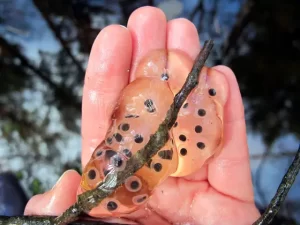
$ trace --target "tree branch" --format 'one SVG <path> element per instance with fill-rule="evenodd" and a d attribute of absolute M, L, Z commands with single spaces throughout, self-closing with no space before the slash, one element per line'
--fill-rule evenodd
<path fill-rule="evenodd" d="M 199 0 L 197 5 L 195 6 L 193 10 L 189 16 L 189 20 L 194 21 L 194 19 L 197 13 L 201 14 L 200 15 L 199 23 L 198 24 L 197 29 L 199 32 L 203 30 L 204 17 L 205 12 L 203 2 L 203 0 Z"/>
<path fill-rule="evenodd" d="M 276 158 L 276 159 L 284 157 L 293 157 L 295 156 L 297 152 L 295 151 L 284 151 L 286 152 L 272 153 L 270 154 L 265 158 L 269 159 Z M 262 160 L 264 158 L 264 154 L 252 154 L 254 155 L 250 155 L 250 159 L 253 160 Z"/>
<path fill-rule="evenodd" d="M 104 199 L 113 193 L 117 188 L 123 184 L 126 179 L 134 174 L 138 170 L 144 166 L 165 144 L 169 139 L 169 131 L 175 123 L 179 111 L 182 105 L 192 90 L 197 86 L 199 75 L 213 46 L 213 42 L 211 40 L 205 42 L 204 46 L 197 58 L 196 57 L 195 63 L 185 83 L 180 91 L 175 95 L 173 103 L 168 111 L 165 119 L 154 134 L 150 136 L 150 140 L 146 145 L 127 161 L 125 170 L 108 174 L 104 181 L 99 184 L 95 189 L 86 192 L 79 196 L 78 201 L 61 215 L 54 220 L 56 225 L 61 225 L 66 223 L 64 222 L 71 222 L 77 219 L 80 213 L 89 211 L 100 203 Z"/>
<path fill-rule="evenodd" d="M 148 143 L 127 161 L 125 169 L 122 171 L 115 171 L 109 174 L 105 177 L 104 181 L 97 185 L 95 189 L 85 192 L 78 196 L 77 202 L 69 208 L 62 214 L 56 218 L 50 217 L 20 217 L 0 218 L 0 225 L 22 225 L 26 223 L 30 225 L 40 224 L 45 225 L 64 225 L 76 221 L 82 213 L 87 213 L 93 208 L 99 205 L 101 201 L 110 195 L 120 186 L 125 182 L 125 180 L 146 164 L 165 144 L 169 139 L 169 131 L 173 126 L 177 118 L 178 113 L 184 102 L 192 90 L 198 85 L 199 75 L 208 57 L 213 46 L 213 40 L 205 41 L 203 48 L 196 59 L 192 69 L 187 78 L 187 79 L 182 88 L 175 96 L 173 102 L 168 111 L 165 120 L 160 125 L 155 133 L 151 135 Z"/>
<path fill-rule="evenodd" d="M 5 216 L 0 216 L 0 225 L 13 225 L 20 224 L 25 225 L 23 224 L 32 225 L 50 225 L 55 217 L 53 216 L 36 217 L 30 216 L 17 216 L 13 217 Z M 70 223 L 70 225 L 123 225 L 125 224 L 109 223 L 93 220 L 90 218 L 91 219 L 83 220 L 85 219 L 80 219 L 74 222 Z"/>
<path fill-rule="evenodd" d="M 222 57 L 224 61 L 226 57 L 227 57 L 230 51 L 236 44 L 245 27 L 249 24 L 252 15 L 254 10 L 255 2 L 257 0 L 247 0 L 242 7 L 237 17 L 237 18 L 236 22 L 231 31 L 231 32 L 228 37 L 224 42 L 223 46 L 222 47 L 222 52 L 223 56 Z"/>
<path fill-rule="evenodd" d="M 183 103 L 191 91 L 197 86 L 198 82 L 199 74 L 213 46 L 213 42 L 210 40 L 205 42 L 204 46 L 200 53 L 196 59 L 193 67 L 186 81 L 181 90 L 177 93 L 171 106 L 168 111 L 165 119 L 154 134 L 150 136 L 150 140 L 147 144 L 128 160 L 125 169 L 119 172 L 115 171 L 107 175 L 104 181 L 99 184 L 95 189 L 85 192 L 78 196 L 78 201 L 58 217 L 51 217 L 47 216 L 39 217 L 32 216 L 12 217 L 0 217 L 0 225 L 21 225 L 25 224 L 32 225 L 62 225 L 70 223 L 75 224 L 87 224 L 90 222 L 86 221 L 79 223 L 78 220 L 83 213 L 89 212 L 93 208 L 99 205 L 101 201 L 113 193 L 119 186 L 123 184 L 126 179 L 137 171 L 157 153 L 159 149 L 165 145 L 169 138 L 168 132 L 171 129 L 177 118 L 178 113 Z M 286 197 L 300 169 L 300 145 L 294 160 L 285 175 L 275 195 L 266 211 L 253 225 L 266 225 L 270 223 L 278 212 L 282 203 Z"/>
<path fill-rule="evenodd" d="M 67 105 L 71 105 L 75 108 L 80 111 L 81 109 L 81 104 L 75 96 L 74 96 L 70 90 L 67 90 L 63 87 L 61 87 L 50 79 L 48 75 L 43 71 L 37 68 L 32 64 L 29 62 L 25 56 L 21 54 L 19 49 L 15 46 L 7 42 L 4 38 L 0 37 L 0 46 L 1 46 L 8 50 L 12 55 L 14 57 L 18 58 L 23 66 L 29 69 L 34 74 L 46 83 L 51 88 L 57 93 L 61 96 L 61 98 Z"/>
<path fill-rule="evenodd" d="M 49 27 L 53 32 L 55 36 L 59 41 L 64 50 L 71 59 L 76 66 L 83 78 L 85 72 L 82 66 L 72 53 L 67 43 L 63 38 L 60 31 L 53 22 L 50 17 L 48 13 L 47 14 L 48 8 L 48 1 L 45 1 L 33 0 L 33 4 L 34 3 L 36 7 L 41 13 Z"/>
<path fill-rule="evenodd" d="M 280 185 L 279 186 L 275 195 L 271 201 L 268 207 L 264 213 L 253 225 L 265 225 L 270 224 L 273 219 L 278 212 L 280 208 L 281 205 L 285 199 L 298 174 L 300 169 L 300 144 L 296 155 L 293 161 L 285 175 L 282 180 Z"/>

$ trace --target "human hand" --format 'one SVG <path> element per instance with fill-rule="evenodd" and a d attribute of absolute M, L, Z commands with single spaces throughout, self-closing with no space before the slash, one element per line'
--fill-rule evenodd
<path fill-rule="evenodd" d="M 255 206 L 254 201 L 249 160 L 243 105 L 238 85 L 234 73 L 226 66 L 217 66 L 213 68 L 222 73 L 227 82 L 229 90 L 226 104 L 224 109 L 225 113 L 224 124 L 224 147 L 220 155 L 193 175 L 181 178 L 170 177 L 161 185 L 157 188 L 147 204 L 146 209 L 142 209 L 128 215 L 127 218 L 142 224 L 212 224 L 234 225 L 251 224 L 259 217 L 259 213 Z M 139 61 L 149 52 L 156 49 L 179 49 L 194 59 L 200 50 L 200 45 L 197 31 L 192 23 L 184 19 L 175 19 L 167 22 L 165 16 L 161 10 L 151 7 L 138 8 L 130 17 L 127 28 L 117 25 L 111 25 L 102 30 L 96 39 L 91 52 L 85 79 L 83 98 L 82 125 L 82 166 L 86 165 L 93 151 L 104 137 L 109 126 L 110 117 L 121 91 L 132 79 L 132 75 Z M 67 171 L 52 189 L 45 194 L 34 196 L 27 205 L 25 214 L 46 215 L 58 215 L 68 208 L 71 204 L 75 203 L 81 175 L 74 171 Z"/>

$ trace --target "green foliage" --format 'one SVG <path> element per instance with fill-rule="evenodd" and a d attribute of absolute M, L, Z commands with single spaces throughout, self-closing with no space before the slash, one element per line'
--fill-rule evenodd
<path fill-rule="evenodd" d="M 19 171 L 15 172 L 15 174 L 16 178 L 20 181 L 21 180 L 24 178 L 23 173 L 22 171 Z"/>
<path fill-rule="evenodd" d="M 39 179 L 35 178 L 34 178 L 29 187 L 29 188 L 33 195 L 41 194 L 41 193 L 45 192 L 45 191 L 42 186 L 42 184 Z"/>

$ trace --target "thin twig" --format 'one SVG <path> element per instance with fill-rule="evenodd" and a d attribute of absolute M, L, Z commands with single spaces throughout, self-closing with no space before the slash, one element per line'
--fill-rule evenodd
<path fill-rule="evenodd" d="M 269 154 L 267 157 L 269 159 L 280 159 L 284 157 L 290 158 L 288 157 L 294 157 L 296 155 L 297 151 L 295 151 L 287 150 L 287 151 L 276 153 Z M 264 154 L 252 154 L 254 155 L 250 155 L 250 159 L 253 160 L 261 160 L 265 157 Z"/>
<path fill-rule="evenodd" d="M 104 181 L 99 184 L 95 189 L 86 192 L 79 196 L 77 203 L 76 203 L 68 209 L 60 216 L 55 219 L 55 225 L 61 225 L 66 223 L 64 222 L 70 222 L 75 221 L 82 212 L 88 212 L 95 207 L 104 199 L 113 193 L 117 188 L 123 184 L 126 179 L 134 174 L 138 170 L 144 166 L 165 144 L 169 139 L 169 131 L 175 123 L 179 111 L 182 105 L 192 90 L 197 86 L 200 72 L 201 71 L 210 52 L 213 46 L 213 40 L 205 41 L 204 47 L 196 59 L 193 67 L 189 75 L 181 90 L 177 93 L 171 106 L 168 111 L 165 119 L 159 127 L 155 134 L 151 135 L 148 143 L 132 157 L 127 162 L 125 170 L 109 174 L 108 174 Z"/>
<path fill-rule="evenodd" d="M 49 27 L 61 44 L 62 47 L 67 54 L 71 59 L 79 71 L 81 76 L 83 76 L 85 72 L 80 62 L 76 58 L 73 54 L 70 47 L 68 45 L 67 41 L 63 38 L 60 30 L 59 29 L 51 19 L 49 11 L 49 7 L 50 8 L 47 2 L 48 1 L 40 1 L 34 0 L 33 2 L 36 7 L 40 12 L 43 17 L 44 17 L 45 21 Z"/>
<path fill-rule="evenodd" d="M 81 104 L 71 90 L 66 90 L 66 88 L 61 86 L 61 85 L 56 83 L 52 80 L 50 78 L 49 74 L 45 71 L 37 67 L 28 60 L 25 55 L 22 54 L 20 50 L 17 46 L 10 43 L 5 39 L 2 37 L 0 37 L 0 46 L 8 51 L 12 55 L 20 60 L 22 67 L 23 67 L 30 70 L 34 75 L 46 83 L 49 87 L 55 91 L 64 102 L 67 106 L 69 106 L 73 107 L 77 110 L 81 110 Z M 20 76 L 24 76 L 24 72 L 22 73 L 15 73 L 15 75 Z"/>
<path fill-rule="evenodd" d="M 299 172 L 300 168 L 300 144 L 299 147 L 294 159 L 288 170 L 282 180 L 280 185 L 279 186 L 275 195 L 271 201 L 268 207 L 264 213 L 262 215 L 253 225 L 265 225 L 270 224 L 270 223 L 278 212 L 280 208 L 281 205 L 285 199 Z"/>
<path fill-rule="evenodd" d="M 169 139 L 169 131 L 173 126 L 177 118 L 178 113 L 184 102 L 192 90 L 198 85 L 199 75 L 208 57 L 213 46 L 213 40 L 205 41 L 203 48 L 197 57 L 191 71 L 188 76 L 186 81 L 180 91 L 175 96 L 173 102 L 168 111 L 165 119 L 154 134 L 150 136 L 150 141 L 127 161 L 125 170 L 108 174 L 103 182 L 100 183 L 95 189 L 85 192 L 78 196 L 77 202 L 59 216 L 53 219 L 53 217 L 27 217 L 24 219 L 26 217 L 11 217 L 1 221 L 0 217 L 0 225 L 22 225 L 25 223 L 29 225 L 34 225 L 38 224 L 45 225 L 61 225 L 70 223 L 77 220 L 82 213 L 87 213 L 93 208 L 99 205 L 101 201 L 113 193 L 117 188 L 123 184 L 125 180 L 145 165 L 165 144 Z"/>
<path fill-rule="evenodd" d="M 13 217 L 5 216 L 0 216 L 0 225 L 11 225 L 20 224 L 25 225 L 23 224 L 32 225 L 51 225 L 55 216 L 43 216 L 39 217 L 35 216 L 36 217 L 30 216 L 17 216 Z M 69 224 L 70 225 L 125 225 L 127 224 L 111 223 L 103 222 L 95 219 L 89 218 L 87 219 L 80 219 Z"/>
<path fill-rule="evenodd" d="M 105 180 L 98 185 L 94 190 L 88 191 L 80 195 L 77 202 L 68 209 L 61 215 L 57 217 L 42 216 L 3 217 L 0 216 L 0 225 L 21 225 L 25 224 L 30 225 L 61 225 L 70 223 L 75 224 L 83 224 L 87 225 L 90 222 L 78 222 L 78 218 L 83 212 L 87 212 L 98 205 L 104 199 L 114 192 L 114 190 L 124 183 L 125 179 L 132 175 L 154 156 L 161 147 L 168 141 L 169 137 L 168 132 L 176 121 L 178 113 L 183 103 L 191 91 L 197 86 L 198 82 L 199 74 L 213 46 L 213 42 L 209 39 L 205 44 L 201 52 L 196 59 L 193 67 L 185 83 L 182 88 L 175 97 L 163 123 L 159 127 L 155 134 L 151 135 L 149 142 L 133 156 L 129 159 L 125 168 L 123 171 L 108 174 Z M 253 225 L 266 225 L 270 223 L 278 212 L 282 203 L 285 199 L 300 169 L 300 145 L 294 160 L 290 166 L 269 206 L 265 212 Z M 101 224 L 101 222 L 96 222 L 93 224 Z"/>
<path fill-rule="evenodd" d="M 224 42 L 222 48 L 222 58 L 223 64 L 227 65 L 226 64 L 230 55 L 231 50 L 233 50 L 241 36 L 241 35 L 250 22 L 254 12 L 255 12 L 256 0 L 247 0 L 243 5 L 240 10 L 237 16 L 236 22 L 232 28 L 230 33 Z"/>

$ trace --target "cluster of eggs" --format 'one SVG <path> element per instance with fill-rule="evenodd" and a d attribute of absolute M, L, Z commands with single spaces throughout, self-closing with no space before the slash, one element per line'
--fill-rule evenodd
<path fill-rule="evenodd" d="M 105 177 L 109 172 L 124 170 L 127 160 L 148 142 L 151 134 L 154 134 L 164 119 L 176 94 L 182 87 L 193 65 L 193 61 L 186 55 L 178 51 L 157 50 L 150 53 L 138 65 L 134 75 L 135 80 L 128 85 L 122 92 L 112 116 L 112 123 L 102 143 L 96 148 L 84 169 L 81 184 L 82 191 L 90 190 L 96 187 Z M 223 133 L 223 111 L 222 96 L 218 95 L 218 82 L 214 79 L 216 71 L 211 68 L 204 67 L 200 73 L 198 85 L 189 95 L 179 112 L 177 120 L 170 132 L 169 139 L 163 148 L 146 164 L 133 175 L 126 179 L 125 183 L 121 186 L 109 197 L 102 201 L 97 209 L 98 217 L 117 216 L 135 211 L 149 199 L 155 187 L 170 176 L 181 177 L 194 173 L 219 152 L 222 147 Z"/>

